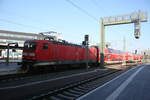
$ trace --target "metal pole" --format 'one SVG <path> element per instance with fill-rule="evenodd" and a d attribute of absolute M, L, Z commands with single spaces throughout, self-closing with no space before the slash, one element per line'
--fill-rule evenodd
<path fill-rule="evenodd" d="M 6 65 L 9 65 L 9 43 L 7 46 L 7 56 L 6 61 Z"/>
<path fill-rule="evenodd" d="M 88 43 L 87 42 L 89 41 L 86 41 L 86 60 L 87 58 L 86 63 L 86 68 L 88 69 L 89 68 L 88 63 L 89 59 L 88 61 Z"/>
<path fill-rule="evenodd" d="M 101 37 L 100 48 L 101 48 L 100 51 L 100 67 L 103 68 L 104 68 L 104 58 L 105 54 L 104 56 L 105 43 L 105 32 L 104 34 L 105 27 L 103 21 L 103 19 L 101 19 L 101 28 L 100 39 Z"/>
<path fill-rule="evenodd" d="M 7 48 L 7 53 L 6 64 L 9 65 L 9 53 L 10 45 L 13 44 L 15 44 L 18 48 L 18 43 L 8 43 Z"/>
<path fill-rule="evenodd" d="M 126 38 L 124 36 L 123 41 L 123 49 L 124 53 L 123 56 L 123 60 L 122 65 L 124 65 L 125 67 L 126 63 L 126 59 L 125 55 L 126 47 Z"/>
<path fill-rule="evenodd" d="M 89 54 L 88 50 L 89 40 L 89 35 L 85 35 L 84 39 L 85 38 L 84 40 L 86 48 L 86 68 L 88 69 L 89 68 L 88 64 L 89 60 L 88 56 Z"/>

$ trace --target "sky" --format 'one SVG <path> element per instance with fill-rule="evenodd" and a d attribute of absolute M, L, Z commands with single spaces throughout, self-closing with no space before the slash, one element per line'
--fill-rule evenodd
<path fill-rule="evenodd" d="M 90 38 L 90 44 L 93 45 L 98 44 L 100 40 L 100 18 L 110 16 L 114 16 L 128 14 L 132 13 L 139 10 L 148 12 L 148 22 L 145 22 L 141 23 L 141 35 L 140 39 L 135 39 L 134 34 L 134 24 L 130 24 L 120 25 L 109 26 L 105 28 L 106 42 L 110 43 L 110 47 L 115 49 L 122 50 L 123 50 L 123 38 L 127 39 L 126 40 L 126 51 L 133 52 L 137 49 L 139 51 L 143 50 L 148 49 L 150 48 L 149 40 L 150 34 L 149 35 L 150 23 L 149 21 L 150 17 L 149 18 L 150 10 L 150 1 L 148 0 L 0 0 L 0 30 L 6 30 L 24 32 L 30 32 L 37 33 L 51 31 L 55 31 L 61 33 L 61 37 L 67 41 L 79 44 L 84 40 L 84 34 L 88 34 Z M 77 7 L 73 6 L 71 3 L 67 2 L 70 1 L 74 3 Z"/>

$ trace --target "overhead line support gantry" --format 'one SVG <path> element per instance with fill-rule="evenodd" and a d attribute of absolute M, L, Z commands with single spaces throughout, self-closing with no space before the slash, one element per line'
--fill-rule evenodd
<path fill-rule="evenodd" d="M 104 61 L 105 53 L 104 55 L 105 43 L 105 26 L 118 25 L 123 24 L 127 24 L 134 23 L 134 34 L 136 39 L 139 39 L 140 35 L 140 23 L 143 22 L 147 22 L 147 14 L 146 12 L 138 11 L 139 12 L 135 12 L 130 14 L 118 16 L 113 16 L 105 17 L 101 18 L 101 29 L 100 33 L 101 31 L 100 36 L 101 36 L 100 39 L 101 40 L 100 45 L 100 49 L 101 47 L 100 52 L 100 62 L 101 68 L 104 68 Z"/>

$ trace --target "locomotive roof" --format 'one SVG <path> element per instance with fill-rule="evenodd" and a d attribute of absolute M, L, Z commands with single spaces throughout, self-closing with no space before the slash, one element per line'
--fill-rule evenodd
<path fill-rule="evenodd" d="M 71 46 L 75 46 L 83 48 L 87 47 L 86 46 L 72 43 L 68 42 L 64 40 L 60 41 L 54 40 L 26 40 L 29 42 L 50 42 L 55 44 L 66 45 Z"/>

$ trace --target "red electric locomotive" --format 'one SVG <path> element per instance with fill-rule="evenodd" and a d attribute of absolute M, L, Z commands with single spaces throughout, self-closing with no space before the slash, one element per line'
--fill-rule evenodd
<path fill-rule="evenodd" d="M 22 68 L 25 69 L 33 69 L 31 68 L 39 66 L 54 65 L 72 64 L 82 64 L 86 63 L 87 58 L 86 55 L 86 47 L 84 45 L 80 45 L 69 43 L 65 41 L 60 42 L 55 40 L 27 40 L 24 44 L 23 55 Z M 98 63 L 99 53 L 98 48 L 96 47 L 90 47 L 88 50 L 88 60 L 89 64 L 94 64 Z"/>

